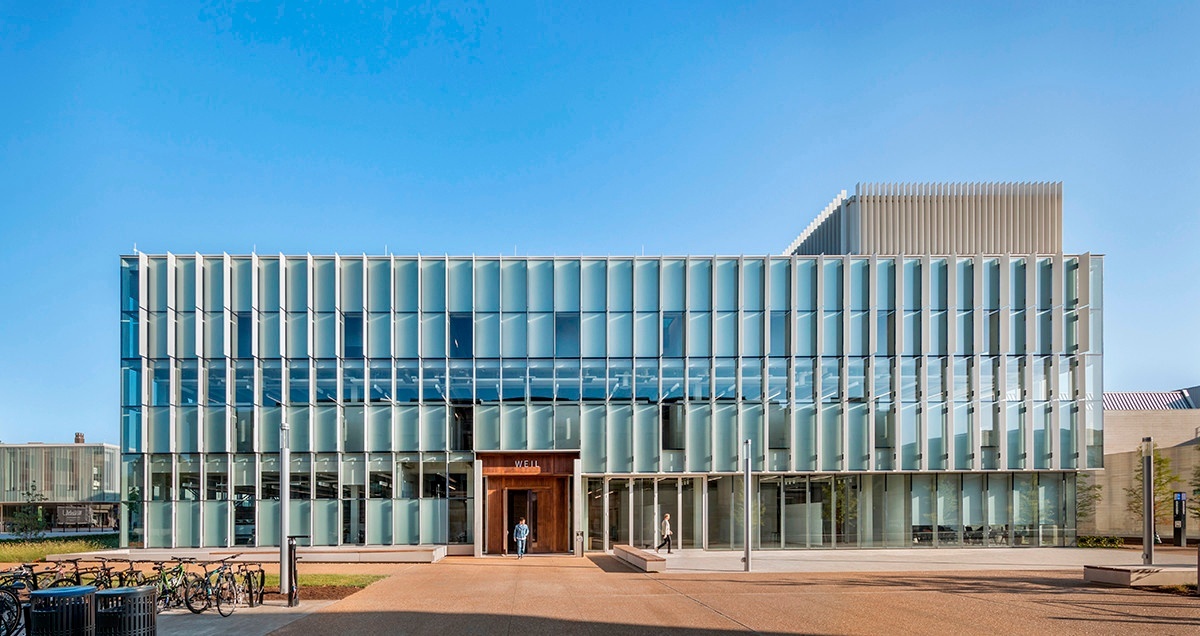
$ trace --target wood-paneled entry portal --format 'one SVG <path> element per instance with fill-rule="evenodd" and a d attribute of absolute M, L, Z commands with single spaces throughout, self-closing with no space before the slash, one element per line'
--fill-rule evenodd
<path fill-rule="evenodd" d="M 516 545 L 510 534 L 519 517 L 524 517 L 531 530 L 527 553 L 564 553 L 570 551 L 571 509 L 570 497 L 574 455 L 568 454 L 509 453 L 481 454 L 477 455 L 481 459 L 486 492 L 485 513 L 486 552 L 490 554 L 516 553 Z"/>

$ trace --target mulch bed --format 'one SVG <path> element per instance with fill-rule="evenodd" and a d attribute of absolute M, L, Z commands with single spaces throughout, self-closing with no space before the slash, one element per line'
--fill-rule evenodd
<path fill-rule="evenodd" d="M 347 597 L 363 589 L 359 587 L 345 586 L 302 586 L 299 593 L 302 600 L 339 600 Z M 272 601 L 286 601 L 286 597 L 283 595 L 268 589 L 264 595 L 264 600 Z"/>

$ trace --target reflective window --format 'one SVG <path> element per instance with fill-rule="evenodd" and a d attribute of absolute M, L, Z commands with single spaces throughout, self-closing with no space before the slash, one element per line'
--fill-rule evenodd
<path fill-rule="evenodd" d="M 449 342 L 451 358 L 472 358 L 473 346 L 473 320 L 470 313 L 450 313 L 449 318 Z"/>
<path fill-rule="evenodd" d="M 682 312 L 663 312 L 662 317 L 662 356 L 667 357 L 682 357 L 684 353 L 684 317 Z"/>
<path fill-rule="evenodd" d="M 343 318 L 343 357 L 350 358 L 359 358 L 364 357 L 364 318 L 362 313 L 346 313 Z"/>

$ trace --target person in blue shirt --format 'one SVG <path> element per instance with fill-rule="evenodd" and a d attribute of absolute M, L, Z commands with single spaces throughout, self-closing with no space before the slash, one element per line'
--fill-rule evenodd
<path fill-rule="evenodd" d="M 524 516 L 518 519 L 518 524 L 514 527 L 513 536 L 516 541 L 517 547 L 517 559 L 522 558 L 526 550 L 526 544 L 530 531 L 529 526 L 526 524 Z"/>

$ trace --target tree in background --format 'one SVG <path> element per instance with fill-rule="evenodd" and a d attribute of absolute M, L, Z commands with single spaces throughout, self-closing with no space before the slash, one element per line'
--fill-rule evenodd
<path fill-rule="evenodd" d="M 12 522 L 13 532 L 19 539 L 28 541 L 42 538 L 48 526 L 47 522 L 42 513 L 41 503 L 48 499 L 36 489 L 36 482 L 32 482 L 21 495 L 25 503 L 12 515 Z"/>
<path fill-rule="evenodd" d="M 1077 511 L 1076 516 L 1078 528 L 1094 520 L 1097 504 L 1102 495 L 1102 485 L 1095 483 L 1093 473 L 1077 472 L 1075 481 Z"/>
<path fill-rule="evenodd" d="M 1197 457 L 1193 469 L 1192 476 L 1189 484 L 1192 490 L 1191 495 L 1191 515 L 1200 522 L 1200 457 Z M 1200 453 L 1200 444 L 1195 446 L 1197 453 Z"/>
<path fill-rule="evenodd" d="M 1172 469 L 1170 459 L 1161 454 L 1155 443 L 1152 452 L 1152 462 L 1154 474 L 1153 489 L 1153 496 L 1155 508 L 1155 525 L 1164 524 L 1169 526 L 1172 522 L 1173 514 L 1174 485 L 1179 479 L 1179 475 Z M 1132 517 L 1141 520 L 1143 512 L 1143 494 L 1144 472 L 1142 458 L 1140 452 L 1135 459 L 1134 484 L 1124 489 L 1128 500 L 1127 510 Z"/>

